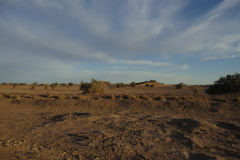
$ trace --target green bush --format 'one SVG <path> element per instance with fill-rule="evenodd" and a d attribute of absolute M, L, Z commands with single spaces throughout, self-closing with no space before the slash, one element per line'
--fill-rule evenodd
<path fill-rule="evenodd" d="M 225 77 L 218 78 L 220 79 L 216 81 L 215 80 L 214 84 L 213 84 L 207 89 L 207 93 L 212 94 L 230 93 L 233 93 L 240 92 L 240 74 L 238 73 L 237 73 L 233 75 L 228 75 Z"/>
<path fill-rule="evenodd" d="M 80 85 L 80 89 L 87 93 L 104 93 L 105 89 L 105 85 L 102 81 L 98 81 L 94 79 L 90 82 L 91 83 L 85 82 L 82 81 Z"/>
<path fill-rule="evenodd" d="M 181 82 L 181 83 L 175 85 L 176 88 L 179 89 L 183 88 L 185 85 L 185 84 Z"/>

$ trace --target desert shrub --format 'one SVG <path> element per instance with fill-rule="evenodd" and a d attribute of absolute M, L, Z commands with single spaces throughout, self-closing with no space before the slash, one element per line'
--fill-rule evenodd
<path fill-rule="evenodd" d="M 125 99 L 129 99 L 136 100 L 138 97 L 134 95 L 123 95 L 124 100 Z"/>
<path fill-rule="evenodd" d="M 165 102 L 166 100 L 165 96 L 159 96 L 154 99 L 156 100 L 160 100 L 161 102 Z"/>
<path fill-rule="evenodd" d="M 81 100 L 87 100 L 87 97 L 86 96 L 78 95 L 77 97 L 76 95 L 76 99 Z"/>
<path fill-rule="evenodd" d="M 151 82 L 147 83 L 146 82 L 145 87 L 154 87 L 156 85 L 153 83 L 149 83 Z"/>
<path fill-rule="evenodd" d="M 138 97 L 146 100 L 152 100 L 152 98 L 150 96 L 146 95 L 142 95 Z"/>
<path fill-rule="evenodd" d="M 116 98 L 115 95 L 106 95 L 108 96 L 104 96 L 101 98 L 110 99 L 114 100 Z"/>
<path fill-rule="evenodd" d="M 228 75 L 225 77 L 218 78 L 220 79 L 216 81 L 215 80 L 214 84 L 213 84 L 207 89 L 207 93 L 214 94 L 229 93 L 233 93 L 240 92 L 240 74 L 238 73 L 237 73 L 233 75 Z"/>
<path fill-rule="evenodd" d="M 80 85 L 80 89 L 84 91 L 86 93 L 104 93 L 105 89 L 105 85 L 102 81 L 98 81 L 94 79 L 90 82 L 91 83 L 85 82 L 82 81 Z"/>
<path fill-rule="evenodd" d="M 71 82 L 67 84 L 69 85 L 67 86 L 71 86 L 75 85 Z"/>
<path fill-rule="evenodd" d="M 37 85 L 33 84 L 32 83 L 31 90 L 34 90 L 36 86 Z"/>
<path fill-rule="evenodd" d="M 196 88 L 194 88 L 193 91 L 193 93 L 198 93 L 198 89 Z"/>
<path fill-rule="evenodd" d="M 4 82 L 2 83 L 0 84 L 2 85 L 8 85 L 8 83 Z"/>
<path fill-rule="evenodd" d="M 175 100 L 180 100 L 180 97 L 178 96 L 173 96 L 172 98 Z"/>
<path fill-rule="evenodd" d="M 185 84 L 181 82 L 181 83 L 175 85 L 176 88 L 178 89 L 182 89 L 185 85 Z"/>
<path fill-rule="evenodd" d="M 56 86 L 54 83 L 50 85 L 50 86 L 53 91 L 56 87 Z"/>
<path fill-rule="evenodd" d="M 60 95 L 56 96 L 56 98 L 57 99 L 61 100 L 66 98 L 66 96 L 64 95 Z"/>
<path fill-rule="evenodd" d="M 114 86 L 116 86 L 116 88 L 126 88 L 127 86 L 127 84 L 122 83 L 118 83 Z"/>
<path fill-rule="evenodd" d="M 130 83 L 130 87 L 136 87 L 136 83 L 134 81 Z"/>
<path fill-rule="evenodd" d="M 13 83 L 12 87 L 13 85 L 13 89 L 14 89 L 19 85 L 17 83 Z"/>
<path fill-rule="evenodd" d="M 31 84 L 33 85 L 37 85 L 39 83 L 35 82 L 33 83 Z"/>
<path fill-rule="evenodd" d="M 41 96 L 35 95 L 31 98 L 35 99 L 39 99 L 40 97 Z"/>
<path fill-rule="evenodd" d="M 21 96 L 19 95 L 14 95 L 10 97 L 13 99 L 19 101 L 21 100 Z"/>

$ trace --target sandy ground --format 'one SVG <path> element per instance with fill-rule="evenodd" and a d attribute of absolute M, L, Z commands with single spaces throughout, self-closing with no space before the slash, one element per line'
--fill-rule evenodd
<path fill-rule="evenodd" d="M 138 87 L 134 88 L 108 89 L 104 95 L 96 94 L 84 94 L 83 96 L 76 85 L 70 88 L 58 87 L 54 90 L 44 90 L 42 85 L 31 91 L 30 86 L 19 86 L 13 89 L 12 86 L 0 86 L 0 131 L 0 159 L 11 159 L 30 160 L 40 159 L 45 160 L 49 159 L 54 160 L 61 159 L 65 160 L 90 159 L 121 159 L 142 160 L 146 159 L 167 160 L 183 160 L 187 159 L 192 160 L 236 160 L 240 159 L 240 102 L 235 100 L 237 95 L 232 95 L 210 96 L 204 93 L 204 88 L 199 86 L 197 92 L 193 92 L 192 87 L 186 87 L 182 89 L 176 89 L 172 86 L 166 86 L 155 88 Z M 156 98 L 163 95 L 166 97 L 166 101 Z M 82 95 L 84 98 L 78 100 L 77 95 Z M 127 95 L 136 95 L 141 97 L 125 96 Z M 65 95 L 60 99 L 58 95 Z"/>

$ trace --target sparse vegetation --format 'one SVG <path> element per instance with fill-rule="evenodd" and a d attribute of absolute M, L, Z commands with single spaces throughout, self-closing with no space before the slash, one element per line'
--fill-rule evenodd
<path fill-rule="evenodd" d="M 13 85 L 13 89 L 15 89 L 18 85 L 18 83 L 13 83 L 12 87 Z"/>
<path fill-rule="evenodd" d="M 129 85 L 122 83 L 118 83 L 114 86 L 116 86 L 116 88 L 125 88 Z"/>
<path fill-rule="evenodd" d="M 32 83 L 31 90 L 34 90 L 36 86 L 37 85 L 33 84 Z"/>
<path fill-rule="evenodd" d="M 213 85 L 212 85 L 207 89 L 207 93 L 214 94 L 229 93 L 233 93 L 240 92 L 240 74 L 238 73 L 237 73 L 233 75 L 227 75 L 226 77 L 222 77 L 218 79 L 220 80 L 215 81 Z"/>
<path fill-rule="evenodd" d="M 149 82 L 145 84 L 145 87 L 154 87 L 156 85 L 154 83 L 156 82 L 153 83 Z"/>
<path fill-rule="evenodd" d="M 161 102 L 165 102 L 166 100 L 165 96 L 159 96 L 154 99 L 156 100 L 160 100 Z"/>
<path fill-rule="evenodd" d="M 68 83 L 69 88 L 70 87 L 74 85 L 71 81 L 70 83 Z"/>
<path fill-rule="evenodd" d="M 76 99 L 81 100 L 87 100 L 87 97 L 86 96 L 78 95 L 77 97 L 76 95 Z"/>
<path fill-rule="evenodd" d="M 142 95 L 138 97 L 146 100 L 152 100 L 152 98 L 150 96 L 146 95 Z"/>
<path fill-rule="evenodd" d="M 136 87 L 136 83 L 134 81 L 130 83 L 130 87 Z"/>
<path fill-rule="evenodd" d="M 60 95 L 56 96 L 56 98 L 57 99 L 61 100 L 66 98 L 66 96 L 64 95 Z"/>
<path fill-rule="evenodd" d="M 50 85 L 50 86 L 53 91 L 56 87 L 56 86 L 54 83 Z"/>
<path fill-rule="evenodd" d="M 181 83 L 175 85 L 176 88 L 178 89 L 182 89 L 185 85 L 185 84 L 181 82 Z"/>
<path fill-rule="evenodd" d="M 105 85 L 106 86 L 102 81 L 98 81 L 94 79 L 90 82 L 91 83 L 85 82 L 82 81 L 80 85 L 80 89 L 84 91 L 86 93 L 104 93 L 105 89 Z"/>

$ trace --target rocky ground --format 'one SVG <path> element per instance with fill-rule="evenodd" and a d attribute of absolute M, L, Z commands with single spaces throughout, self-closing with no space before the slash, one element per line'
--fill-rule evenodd
<path fill-rule="evenodd" d="M 142 88 L 136 89 L 132 89 L 109 90 L 105 95 L 80 94 L 81 96 L 68 93 L 64 96 L 47 95 L 35 93 L 15 91 L 7 92 L 3 90 L 0 100 L 0 159 L 12 159 L 31 160 L 38 159 L 47 160 L 70 159 L 74 160 L 81 159 L 121 159 L 142 160 L 146 159 L 167 160 L 229 160 L 236 160 L 240 159 L 240 103 L 236 99 L 236 95 L 232 95 L 210 96 L 199 90 L 198 93 L 193 94 L 190 90 L 184 90 L 180 91 L 172 88 L 165 88 L 165 93 L 161 89 L 151 92 L 144 92 L 151 89 Z"/>

